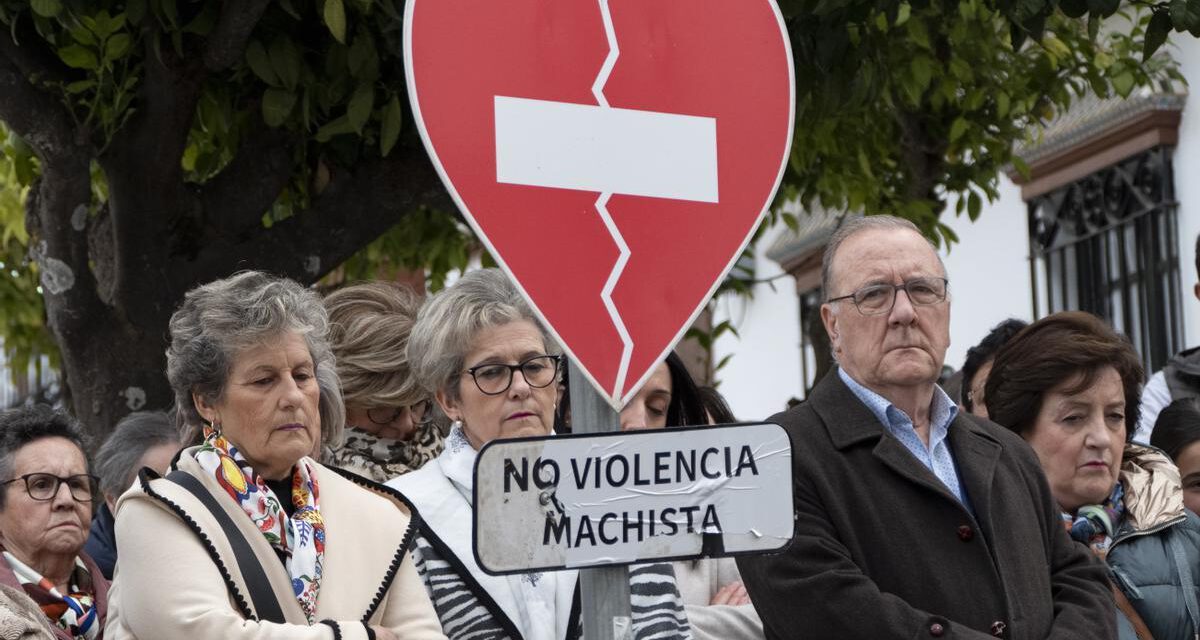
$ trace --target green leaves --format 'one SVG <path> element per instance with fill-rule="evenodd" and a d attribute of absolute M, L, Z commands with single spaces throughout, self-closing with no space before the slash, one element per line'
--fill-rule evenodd
<path fill-rule="evenodd" d="M 271 127 L 280 127 L 291 114 L 298 96 L 292 91 L 275 87 L 265 90 L 262 100 L 262 114 L 264 122 Z"/>
<path fill-rule="evenodd" d="M 62 10 L 62 6 L 60 0 L 30 0 L 30 7 L 35 14 L 47 18 L 52 18 L 58 15 Z"/>
<path fill-rule="evenodd" d="M 1171 29 L 1171 17 L 1167 11 L 1154 11 L 1151 19 L 1147 27 L 1144 43 L 1143 52 L 1143 62 L 1149 60 L 1156 50 L 1162 46 L 1165 42 Z"/>
<path fill-rule="evenodd" d="M 58 55 L 61 60 L 71 68 L 89 70 L 99 70 L 99 59 L 93 51 L 81 45 L 76 44 L 64 47 L 58 50 Z"/>
<path fill-rule="evenodd" d="M 347 118 L 349 124 L 355 132 L 361 133 L 363 128 L 371 114 L 374 103 L 374 85 L 365 82 L 357 88 L 347 106 Z"/>
<path fill-rule="evenodd" d="M 397 141 L 402 127 L 402 118 L 401 107 L 398 96 L 393 95 L 385 108 L 381 126 L 380 151 L 382 156 L 387 157 Z"/>
<path fill-rule="evenodd" d="M 324 21 L 330 32 L 339 43 L 345 43 L 346 31 L 346 16 L 343 0 L 325 0 L 323 15 Z"/>

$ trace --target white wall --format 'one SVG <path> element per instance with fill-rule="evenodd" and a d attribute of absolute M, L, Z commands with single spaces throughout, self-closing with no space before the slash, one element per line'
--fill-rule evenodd
<path fill-rule="evenodd" d="M 756 285 L 753 300 L 743 301 L 730 297 L 719 301 L 714 319 L 717 323 L 731 317 L 740 334 L 740 338 L 727 334 L 718 339 L 713 351 L 717 360 L 729 353 L 736 354 L 718 374 L 719 390 L 726 398 L 736 416 L 744 420 L 762 419 L 785 408 L 788 398 L 802 396 L 803 386 L 801 382 L 799 302 L 795 290 L 795 281 L 788 275 L 767 284 Z M 761 281 L 784 273 L 778 265 L 763 254 L 778 234 L 787 230 L 782 226 L 767 235 L 758 245 L 759 249 L 756 259 L 756 277 Z"/>
<path fill-rule="evenodd" d="M 991 328 L 1006 318 L 1014 317 L 1029 321 L 1033 313 L 1028 259 L 1027 208 L 1020 196 L 1020 189 L 1005 177 L 1001 177 L 1000 198 L 995 204 L 986 205 L 977 221 L 972 223 L 965 214 L 959 218 L 953 217 L 954 203 L 950 204 L 943 220 L 958 234 L 960 242 L 941 252 L 950 282 L 951 302 L 951 344 L 944 362 L 956 369 L 961 368 L 967 350 L 979 342 Z"/>
<path fill-rule="evenodd" d="M 1181 69 L 1195 95 L 1190 96 L 1185 107 L 1179 131 L 1179 142 L 1174 157 L 1174 175 L 1177 199 L 1179 203 L 1178 215 L 1179 263 L 1184 325 L 1184 344 L 1191 347 L 1200 343 L 1200 303 L 1191 292 L 1198 278 L 1194 264 L 1196 238 L 1200 231 L 1200 166 L 1200 40 L 1185 34 L 1172 34 L 1172 55 L 1181 62 Z"/>

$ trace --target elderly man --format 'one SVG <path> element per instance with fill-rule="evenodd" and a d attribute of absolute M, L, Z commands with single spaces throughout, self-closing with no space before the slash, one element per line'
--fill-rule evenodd
<path fill-rule="evenodd" d="M 1019 437 L 987 421 L 958 414 L 954 403 L 935 385 L 950 338 L 946 272 L 934 250 L 910 222 L 884 215 L 848 221 L 832 238 L 824 258 L 822 319 L 839 366 L 811 392 L 808 401 L 772 419 L 788 429 L 794 444 L 795 540 L 783 555 L 739 558 L 743 580 L 763 621 L 767 638 L 908 639 L 925 637 L 1038 639 L 1115 638 L 1114 610 L 1104 569 L 1070 541 L 1034 454 Z"/>

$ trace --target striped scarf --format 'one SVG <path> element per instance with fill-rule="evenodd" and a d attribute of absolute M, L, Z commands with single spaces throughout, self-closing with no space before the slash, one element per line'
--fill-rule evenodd
<path fill-rule="evenodd" d="M 100 634 L 100 625 L 97 619 L 97 611 L 94 605 L 94 594 L 87 592 L 90 588 L 91 580 L 85 565 L 76 557 L 76 570 L 73 574 L 69 593 L 65 595 L 60 593 L 53 583 L 7 551 L 3 551 L 2 555 L 27 594 L 38 604 L 47 618 L 59 627 L 67 631 L 77 640 L 93 640 Z"/>
<path fill-rule="evenodd" d="M 278 498 L 246 460 L 234 444 L 225 439 L 219 432 L 206 427 L 204 443 L 195 455 L 197 461 L 239 504 L 272 547 L 283 552 L 286 557 L 285 565 L 292 582 L 293 592 L 309 623 L 314 623 L 317 596 L 320 590 L 325 542 L 325 526 L 319 507 L 319 492 L 313 465 L 307 458 L 302 458 L 293 468 L 291 500 L 296 509 L 292 516 L 288 517 Z"/>

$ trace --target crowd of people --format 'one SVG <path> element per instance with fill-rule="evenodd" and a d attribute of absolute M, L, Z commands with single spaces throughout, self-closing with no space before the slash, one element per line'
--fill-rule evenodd
<path fill-rule="evenodd" d="M 287 279 L 248 271 L 192 289 L 171 319 L 166 375 L 176 396 L 173 410 L 129 414 L 92 455 L 78 422 L 63 411 L 38 404 L 0 412 L 0 640 L 11 638 L 479 639 L 558 640 L 582 637 L 579 575 L 573 569 L 494 576 L 480 569 L 474 550 L 474 467 L 480 449 L 495 439 L 571 432 L 564 355 L 511 281 L 500 270 L 480 268 L 426 299 L 395 283 L 344 285 L 324 296 Z M 950 278 L 936 252 L 911 223 L 886 215 L 845 221 L 830 240 L 822 266 L 822 318 L 837 365 L 798 405 L 768 419 L 785 427 L 792 440 L 795 538 L 781 554 L 634 564 L 628 573 L 633 639 L 958 638 L 1163 640 L 1200 637 L 1200 357 L 1186 350 L 1149 379 L 1131 343 L 1096 316 L 1076 311 L 1001 323 L 967 354 L 959 390 L 948 393 L 937 383 L 949 342 Z M 670 353 L 620 413 L 622 430 L 653 429 L 737 422 L 718 392 L 697 385 L 678 356 Z"/>

